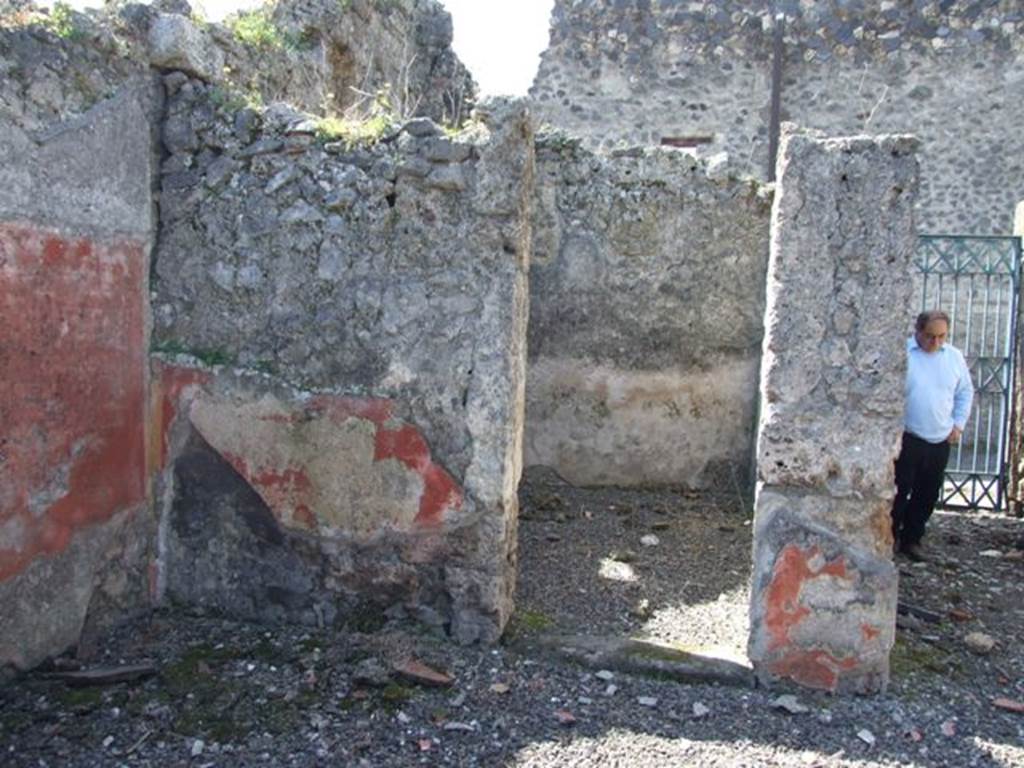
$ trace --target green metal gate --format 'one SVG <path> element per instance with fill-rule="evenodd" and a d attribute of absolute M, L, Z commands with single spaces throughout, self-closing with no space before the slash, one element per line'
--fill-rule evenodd
<path fill-rule="evenodd" d="M 1014 380 L 1014 359 L 1017 307 L 1020 284 L 1021 239 L 1017 237 L 925 235 L 919 237 L 916 261 L 920 271 L 920 309 L 944 309 L 950 316 L 950 342 L 964 353 L 971 373 L 976 395 L 971 416 L 961 442 L 951 453 L 940 505 L 958 509 L 1004 509 L 1007 499 L 1007 469 L 1009 454 L 1009 428 Z"/>

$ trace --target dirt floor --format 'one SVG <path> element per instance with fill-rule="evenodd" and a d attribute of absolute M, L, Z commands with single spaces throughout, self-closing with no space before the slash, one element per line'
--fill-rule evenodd
<path fill-rule="evenodd" d="M 513 632 L 529 631 L 531 627 L 558 634 L 631 635 L 685 646 L 720 650 L 727 655 L 745 655 L 748 628 L 747 607 L 751 561 L 751 527 L 746 502 L 737 494 L 716 495 L 685 492 L 608 489 L 577 489 L 563 483 L 549 482 L 523 486 L 520 537 L 520 578 Z"/>
<path fill-rule="evenodd" d="M 458 648 L 438 637 L 367 610 L 339 630 L 252 626 L 209 615 L 164 611 L 112 631 L 87 661 L 69 656 L 0 688 L 0 766 L 19 766 L 478 765 L 482 766 L 853 765 L 1024 766 L 1024 715 L 1007 707 L 1024 700 L 1024 554 L 1014 548 L 1024 524 L 1011 518 L 939 513 L 929 527 L 935 561 L 916 565 L 899 559 L 901 600 L 911 612 L 900 616 L 889 692 L 865 699 L 798 693 L 795 708 L 781 705 L 776 691 L 709 685 L 685 685 L 608 670 L 596 673 L 535 652 L 534 639 L 551 634 L 633 635 L 742 655 L 746 644 L 750 546 L 749 500 L 738 495 L 577 489 L 559 482 L 533 482 L 522 489 L 518 607 L 504 644 L 496 648 Z M 55 674 L 77 667 L 109 667 L 124 664 L 150 665 L 155 673 L 132 682 L 73 688 Z M 443 675 L 438 680 L 407 666 L 412 659 Z"/>

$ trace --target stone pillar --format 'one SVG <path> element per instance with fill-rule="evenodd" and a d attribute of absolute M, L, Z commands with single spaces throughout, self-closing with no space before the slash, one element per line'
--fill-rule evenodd
<path fill-rule="evenodd" d="M 828 138 L 789 129 L 785 132 L 780 153 L 767 286 L 766 331 L 763 352 L 749 655 L 761 682 L 791 681 L 804 686 L 831 691 L 874 692 L 885 688 L 897 606 L 897 573 L 891 558 L 890 508 L 894 490 L 893 465 L 901 435 L 905 365 L 904 339 L 910 313 L 912 262 L 916 238 L 912 213 L 917 187 L 916 139 L 906 136 Z"/>

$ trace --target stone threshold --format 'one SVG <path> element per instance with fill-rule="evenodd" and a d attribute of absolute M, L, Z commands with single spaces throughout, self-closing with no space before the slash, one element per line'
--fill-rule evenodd
<path fill-rule="evenodd" d="M 756 680 L 750 662 L 745 658 L 727 655 L 720 649 L 695 647 L 689 648 L 642 639 L 591 635 L 562 635 L 535 638 L 530 644 L 533 650 L 589 668 L 627 673 L 672 680 L 684 683 L 713 684 L 752 688 L 756 687 Z"/>

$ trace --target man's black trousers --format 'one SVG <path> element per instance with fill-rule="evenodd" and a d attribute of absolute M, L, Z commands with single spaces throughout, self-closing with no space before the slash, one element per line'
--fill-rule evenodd
<path fill-rule="evenodd" d="M 940 495 L 944 479 L 944 474 L 950 452 L 950 442 L 931 443 L 904 431 L 900 453 L 895 465 L 895 476 L 897 491 L 892 510 L 893 532 L 897 550 L 918 544 L 924 535 L 926 523 L 932 513 Z"/>

